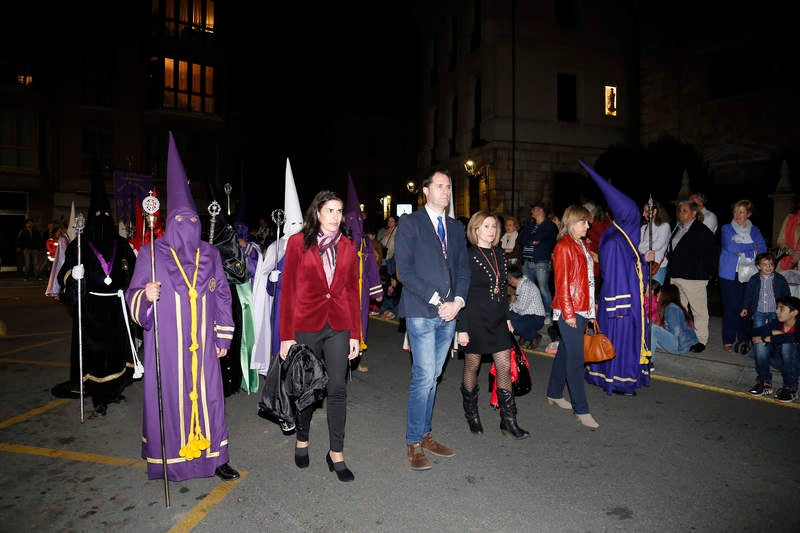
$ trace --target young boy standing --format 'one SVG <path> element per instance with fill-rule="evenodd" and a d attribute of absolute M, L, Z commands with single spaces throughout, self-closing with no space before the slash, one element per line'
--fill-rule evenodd
<path fill-rule="evenodd" d="M 753 328 L 760 327 L 776 319 L 776 311 L 777 300 L 790 295 L 789 284 L 783 275 L 774 271 L 775 267 L 775 256 L 769 252 L 756 255 L 755 262 L 760 274 L 751 277 L 746 286 L 740 316 L 744 317 L 751 316 Z"/>
<path fill-rule="evenodd" d="M 800 345 L 800 328 L 796 327 L 797 317 L 800 312 L 800 299 L 791 295 L 777 299 L 776 312 L 777 319 L 767 324 L 754 329 L 752 339 L 754 348 L 757 383 L 748 391 L 751 395 L 758 396 L 769 395 L 772 391 L 772 378 L 770 365 L 774 366 L 782 372 L 783 386 L 775 395 L 775 401 L 787 403 L 794 401 L 797 397 L 798 371 L 798 349 Z"/>

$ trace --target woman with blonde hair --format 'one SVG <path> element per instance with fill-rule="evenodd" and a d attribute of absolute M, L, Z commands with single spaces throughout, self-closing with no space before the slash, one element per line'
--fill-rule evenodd
<path fill-rule="evenodd" d="M 506 286 L 507 274 L 507 262 L 503 249 L 498 246 L 500 238 L 497 216 L 488 211 L 478 211 L 471 218 L 467 226 L 467 238 L 472 245 L 469 250 L 469 260 L 471 275 L 466 306 L 459 313 L 456 326 L 458 344 L 465 349 L 463 379 L 461 390 L 465 414 L 470 430 L 474 433 L 483 433 L 478 410 L 478 388 L 477 380 L 482 354 L 491 352 L 496 371 L 497 393 L 501 419 L 500 428 L 502 433 L 520 439 L 529 437 L 529 432 L 519 427 L 516 418 L 516 405 L 511 384 L 511 326 L 507 316 L 508 307 Z"/>
<path fill-rule="evenodd" d="M 517 218 L 513 216 L 506 216 L 503 222 L 505 231 L 500 238 L 500 244 L 506 256 L 509 269 L 514 270 L 521 270 L 521 265 L 520 261 L 521 255 L 521 247 L 517 241 L 518 234 L 520 228 L 520 224 Z"/>
<path fill-rule="evenodd" d="M 580 423 L 594 430 L 600 426 L 590 413 L 584 386 L 584 363 L 583 337 L 589 319 L 595 318 L 594 281 L 593 261 L 584 242 L 589 227 L 590 213 L 584 206 L 571 205 L 567 207 L 562 218 L 563 225 L 559 233 L 559 239 L 553 251 L 553 262 L 555 285 L 555 292 L 553 300 L 553 320 L 558 326 L 561 339 L 551 369 L 547 390 L 548 403 L 566 409 L 572 409 Z M 565 383 L 569 388 L 571 402 L 563 398 Z"/>

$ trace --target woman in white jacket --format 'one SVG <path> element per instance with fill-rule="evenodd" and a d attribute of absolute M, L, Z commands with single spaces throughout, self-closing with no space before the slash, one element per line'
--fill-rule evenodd
<path fill-rule="evenodd" d="M 670 218 L 667 212 L 659 202 L 654 202 L 654 206 L 652 216 L 652 245 L 650 242 L 650 225 L 651 211 L 649 206 L 646 202 L 643 207 L 643 213 L 644 223 L 641 227 L 641 236 L 638 250 L 643 254 L 652 249 L 655 253 L 654 261 L 650 264 L 651 268 L 651 279 L 656 280 L 663 285 L 666 276 L 668 259 L 665 256 L 668 246 L 671 234 L 670 223 Z M 657 265 L 657 271 L 653 271 Z"/>

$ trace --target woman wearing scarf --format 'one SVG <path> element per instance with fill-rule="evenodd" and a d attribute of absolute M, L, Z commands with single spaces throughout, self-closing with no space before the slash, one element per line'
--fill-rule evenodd
<path fill-rule="evenodd" d="M 279 311 L 280 357 L 285 360 L 291 346 L 297 343 L 304 344 L 311 348 L 318 358 L 324 360 L 328 375 L 327 394 L 327 416 L 329 435 L 329 452 L 324 456 L 330 471 L 335 471 L 340 481 L 351 481 L 355 478 L 344 462 L 343 450 L 346 418 L 346 376 L 350 361 L 358 356 L 360 349 L 360 311 L 358 285 L 358 265 L 355 245 L 350 239 L 343 217 L 343 202 L 333 191 L 321 191 L 314 198 L 306 213 L 303 233 L 294 234 L 287 243 L 283 273 L 281 303 Z M 309 466 L 309 434 L 314 405 L 296 412 L 296 431 L 295 464 L 301 469 Z"/>
<path fill-rule="evenodd" d="M 753 259 L 758 253 L 767 251 L 767 246 L 761 232 L 749 219 L 752 213 L 753 204 L 748 200 L 741 200 L 733 204 L 733 220 L 722 228 L 721 245 L 721 252 L 718 271 L 719 277 L 723 310 L 722 337 L 724 349 L 732 353 L 734 341 L 743 339 L 747 329 L 745 320 L 740 316 L 747 279 L 741 280 L 738 271 L 743 258 Z"/>

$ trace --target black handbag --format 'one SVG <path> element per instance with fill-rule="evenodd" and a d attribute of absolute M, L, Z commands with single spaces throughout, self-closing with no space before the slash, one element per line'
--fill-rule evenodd
<path fill-rule="evenodd" d="M 511 333 L 512 344 L 510 356 L 510 371 L 512 383 L 512 389 L 514 396 L 522 396 L 528 393 L 532 390 L 532 384 L 533 380 L 528 359 L 524 350 L 521 348 Z M 488 377 L 489 390 L 493 393 L 489 404 L 497 408 L 496 397 L 496 380 L 495 378 L 496 368 L 493 362 Z"/>
<path fill-rule="evenodd" d="M 519 345 L 513 335 L 511 335 L 512 340 L 511 359 L 512 371 L 511 369 L 513 391 L 515 396 L 523 396 L 532 390 L 532 377 L 530 369 L 530 365 L 525 352 Z M 514 380 L 515 368 L 517 377 L 515 381 Z"/>

